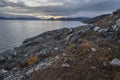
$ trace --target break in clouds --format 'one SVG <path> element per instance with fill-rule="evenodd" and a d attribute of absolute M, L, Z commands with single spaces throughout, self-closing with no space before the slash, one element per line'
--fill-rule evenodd
<path fill-rule="evenodd" d="M 109 13 L 115 10 L 120 8 L 120 4 L 119 6 L 120 0 L 0 0 L 0 16 L 13 17 L 25 16 L 28 17 L 32 16 L 35 17 L 40 17 L 45 16 L 43 17 L 56 16 L 66 16 L 70 17 L 70 16 L 74 17 L 78 17 L 83 16 L 90 17 L 95 16 L 100 14 Z"/>

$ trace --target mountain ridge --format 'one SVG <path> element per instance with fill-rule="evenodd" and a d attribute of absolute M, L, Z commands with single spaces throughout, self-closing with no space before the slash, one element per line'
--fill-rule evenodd
<path fill-rule="evenodd" d="M 120 9 L 119 9 L 115 11 L 110 14 L 106 14 L 95 17 L 85 21 L 83 22 L 90 24 L 94 24 L 98 25 L 102 27 L 102 26 L 106 27 L 116 24 L 116 22 L 120 17 Z"/>
<path fill-rule="evenodd" d="M 0 20 L 45 20 L 58 21 L 84 21 L 89 19 L 91 18 L 85 17 L 71 17 L 59 18 L 55 19 L 57 18 L 47 18 L 49 19 L 36 18 L 32 17 L 34 18 L 21 17 L 14 18 L 12 17 L 6 18 L 8 17 L 0 17 Z"/>

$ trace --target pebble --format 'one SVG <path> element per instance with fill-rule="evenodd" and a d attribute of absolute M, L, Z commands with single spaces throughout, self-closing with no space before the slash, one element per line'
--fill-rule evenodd
<path fill-rule="evenodd" d="M 91 48 L 91 51 L 96 52 L 96 49 L 95 48 Z"/>
<path fill-rule="evenodd" d="M 59 50 L 59 48 L 57 47 L 55 48 L 53 49 L 55 50 Z"/>
<path fill-rule="evenodd" d="M 60 59 L 60 56 L 58 55 L 54 58 L 56 59 Z"/>

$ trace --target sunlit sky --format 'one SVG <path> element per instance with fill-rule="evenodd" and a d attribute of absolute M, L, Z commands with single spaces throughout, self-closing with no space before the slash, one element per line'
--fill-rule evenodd
<path fill-rule="evenodd" d="M 82 16 L 87 17 L 91 17 L 96 16 L 101 14 L 110 13 L 113 11 L 114 11 L 120 8 L 120 0 L 0 0 L 0 16 L 13 17 L 33 17 L 46 18 L 50 18 L 52 17 L 56 18 L 65 17 L 80 17 Z"/>

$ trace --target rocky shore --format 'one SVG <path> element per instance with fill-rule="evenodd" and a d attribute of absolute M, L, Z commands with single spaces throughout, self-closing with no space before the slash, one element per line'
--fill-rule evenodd
<path fill-rule="evenodd" d="M 108 22 L 108 18 L 104 18 L 104 24 L 99 20 L 96 22 L 92 23 L 92 22 L 87 25 L 80 26 L 75 28 L 65 28 L 52 31 L 49 31 L 29 39 L 25 40 L 21 46 L 17 47 L 12 50 L 8 50 L 1 54 L 0 55 L 0 80 L 120 80 L 120 13 L 118 9 L 117 11 L 113 13 L 106 17 L 112 17 L 110 18 L 114 21 Z M 101 22 L 102 25 L 98 24 Z"/>

